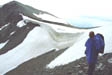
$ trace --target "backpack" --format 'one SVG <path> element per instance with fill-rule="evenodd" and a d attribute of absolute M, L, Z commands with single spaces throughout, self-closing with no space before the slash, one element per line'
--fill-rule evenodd
<path fill-rule="evenodd" d="M 102 53 L 103 55 L 105 46 L 104 37 L 102 34 L 98 33 L 98 35 L 97 33 L 95 37 L 96 39 L 96 48 L 98 51 L 98 53 Z"/>

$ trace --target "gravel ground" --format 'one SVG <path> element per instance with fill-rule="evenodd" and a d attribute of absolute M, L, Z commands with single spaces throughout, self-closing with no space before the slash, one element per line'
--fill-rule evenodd
<path fill-rule="evenodd" d="M 53 69 L 47 69 L 45 68 L 47 64 L 48 64 L 55 58 L 60 54 L 66 50 L 65 49 L 58 51 L 57 52 L 53 51 L 47 53 L 31 60 L 24 63 L 20 65 L 20 66 L 13 70 L 5 74 L 8 75 L 87 75 L 87 70 L 88 68 L 85 57 L 83 57 L 77 60 L 66 65 L 58 66 Z M 96 68 L 94 74 L 95 75 L 111 75 L 112 71 L 112 63 L 107 62 L 110 61 L 108 60 L 112 58 L 112 53 L 107 53 L 109 54 L 104 54 L 104 55 L 99 57 L 98 60 L 98 64 L 97 62 Z"/>

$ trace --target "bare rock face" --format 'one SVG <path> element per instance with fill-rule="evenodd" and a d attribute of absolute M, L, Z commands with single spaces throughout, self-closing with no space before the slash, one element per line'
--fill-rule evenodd
<path fill-rule="evenodd" d="M 20 15 L 18 15 L 20 12 L 20 8 L 19 10 L 20 7 L 17 2 L 13 1 L 11 2 L 6 4 L 1 7 L 3 8 L 0 8 L 0 22 L 1 26 L 5 24 L 6 24 L 11 21 L 15 21 L 18 20 L 19 17 L 16 17 Z M 21 20 L 23 18 L 21 17 L 19 20 Z"/>

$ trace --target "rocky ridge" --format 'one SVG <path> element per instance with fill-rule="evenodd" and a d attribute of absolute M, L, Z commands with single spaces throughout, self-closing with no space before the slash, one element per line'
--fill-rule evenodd
<path fill-rule="evenodd" d="M 59 66 L 56 67 L 52 69 L 46 68 L 46 65 L 52 61 L 50 60 L 53 60 L 56 56 L 64 51 L 65 50 L 61 50 L 57 52 L 53 51 L 45 54 L 37 58 L 35 58 L 27 62 L 26 62 L 15 69 L 5 74 L 8 75 L 87 75 L 87 73 L 88 65 L 87 65 L 85 57 L 83 57 L 79 59 L 77 59 L 77 60 L 65 65 Z M 102 55 L 104 56 L 99 56 L 98 61 L 97 65 L 96 63 L 96 68 L 94 74 L 95 75 L 111 75 L 112 71 L 112 53 L 108 53 L 106 54 Z"/>

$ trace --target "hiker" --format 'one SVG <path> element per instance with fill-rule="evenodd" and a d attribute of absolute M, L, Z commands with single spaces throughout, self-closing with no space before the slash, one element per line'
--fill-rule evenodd
<path fill-rule="evenodd" d="M 97 62 L 97 58 L 99 53 L 97 49 L 96 48 L 96 40 L 95 42 L 96 39 L 93 31 L 92 30 L 89 34 L 89 37 L 85 44 L 86 48 L 85 52 L 88 65 L 88 75 L 93 75 L 93 73 L 95 69 L 95 65 Z"/>

